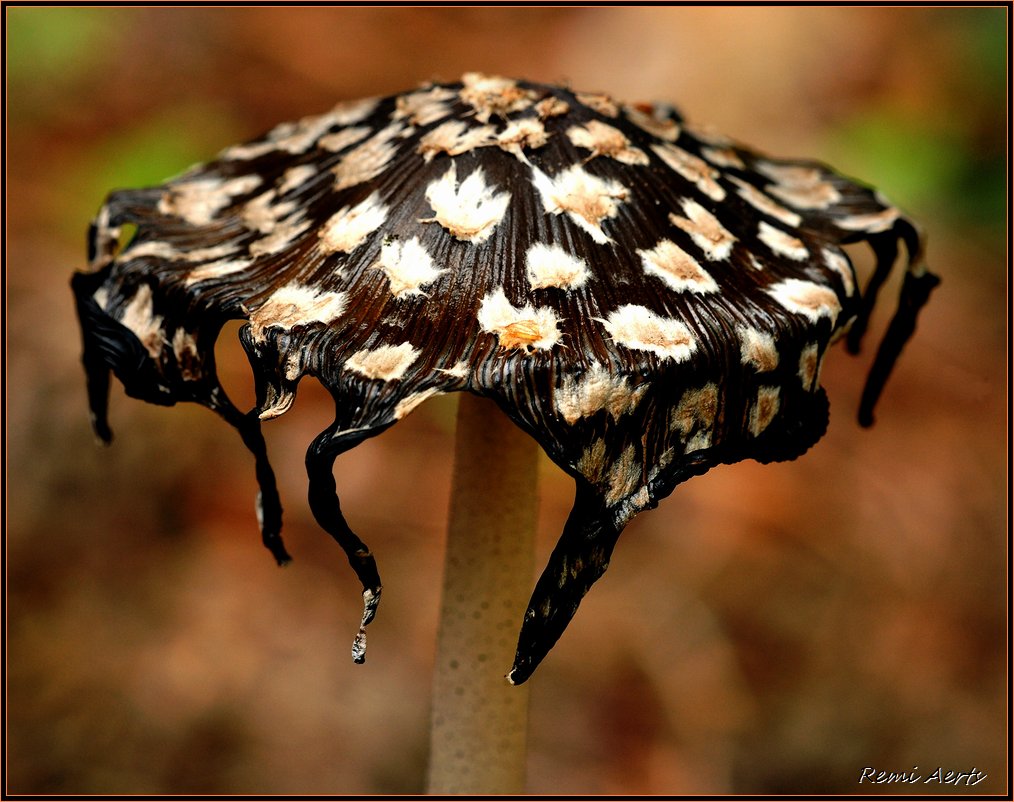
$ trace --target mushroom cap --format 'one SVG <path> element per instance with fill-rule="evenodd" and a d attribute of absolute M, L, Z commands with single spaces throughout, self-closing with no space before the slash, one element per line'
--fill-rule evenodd
<path fill-rule="evenodd" d="M 470 73 L 454 84 L 431 84 L 407 93 L 340 104 L 324 114 L 281 125 L 155 188 L 112 192 L 91 228 L 91 269 L 74 277 L 96 432 L 109 439 L 104 403 L 111 369 L 130 395 L 161 405 L 190 400 L 207 405 L 236 427 L 257 458 L 263 538 L 280 562 L 288 558 L 280 539 L 280 508 L 258 423 L 286 412 L 304 375 L 316 376 L 335 398 L 336 420 L 311 444 L 307 459 L 313 512 L 346 551 L 364 586 L 364 626 L 372 616 L 381 590 L 373 557 L 340 516 L 330 468 L 336 455 L 388 427 L 433 395 L 463 390 L 494 399 L 578 483 L 574 510 L 531 600 L 510 679 L 523 682 L 562 632 L 585 592 L 604 570 L 619 532 L 635 513 L 656 506 L 680 482 L 723 462 L 794 459 L 819 439 L 827 426 L 827 400 L 818 378 L 827 347 L 853 324 L 850 346 L 857 347 L 877 288 L 895 260 L 899 238 L 908 246 L 909 267 L 899 316 L 874 368 L 861 416 L 867 423 L 885 377 L 936 279 L 922 267 L 920 236 L 912 224 L 877 193 L 815 161 L 774 159 L 689 123 L 665 103 L 624 105 L 603 94 Z M 224 322 L 246 319 L 240 335 L 257 381 L 257 409 L 243 414 L 230 403 L 215 374 L 214 344 Z M 879 258 L 877 270 L 864 298 L 843 244 L 867 240 Z"/>

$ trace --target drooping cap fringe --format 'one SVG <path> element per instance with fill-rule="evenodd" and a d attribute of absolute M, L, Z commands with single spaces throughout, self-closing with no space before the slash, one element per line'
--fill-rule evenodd
<path fill-rule="evenodd" d="M 873 245 L 877 258 L 877 264 L 863 297 L 860 311 L 848 333 L 847 346 L 851 353 L 858 353 L 880 287 L 897 258 L 897 242 L 893 237 L 895 231 L 904 240 L 908 256 L 908 264 L 903 278 L 898 307 L 882 340 L 871 368 L 861 397 L 858 419 L 862 426 L 869 427 L 874 423 L 874 408 L 885 386 L 891 372 L 902 350 L 915 331 L 918 315 L 939 282 L 939 278 L 925 269 L 924 260 L 925 242 L 919 231 L 912 222 L 901 217 L 894 226 L 891 239 L 874 241 Z"/>
<path fill-rule="evenodd" d="M 260 426 L 289 409 L 302 376 L 319 378 L 335 399 L 335 420 L 307 449 L 309 502 L 317 521 L 343 548 L 363 587 L 364 610 L 353 656 L 365 658 L 365 628 L 376 611 L 382 590 L 374 556 L 341 514 L 331 466 L 339 454 L 382 431 L 433 395 L 464 390 L 493 398 L 577 483 L 574 508 L 525 614 L 511 681 L 523 683 L 562 633 L 585 593 L 605 569 L 619 533 L 636 512 L 656 506 L 677 484 L 722 462 L 793 459 L 819 439 L 827 426 L 827 400 L 818 378 L 826 347 L 852 325 L 848 345 L 855 351 L 902 238 L 910 259 L 899 308 L 873 364 L 859 417 L 865 422 L 936 278 L 922 268 L 922 244 L 914 226 L 875 192 L 814 161 L 774 159 L 691 124 L 665 104 L 626 105 L 602 95 L 472 73 L 453 85 L 430 85 L 399 95 L 341 104 L 325 114 L 280 125 L 261 138 L 233 147 L 161 186 L 112 193 L 89 232 L 89 270 L 73 277 L 95 432 L 108 441 L 106 402 L 111 370 L 130 395 L 164 405 L 188 400 L 208 406 L 235 428 L 256 459 L 262 539 L 280 563 L 289 560 L 280 537 L 281 507 Z M 239 335 L 255 375 L 257 406 L 244 414 L 230 402 L 215 373 L 214 344 L 226 320 L 246 320 Z M 842 245 L 869 241 L 879 261 L 864 294 Z"/>

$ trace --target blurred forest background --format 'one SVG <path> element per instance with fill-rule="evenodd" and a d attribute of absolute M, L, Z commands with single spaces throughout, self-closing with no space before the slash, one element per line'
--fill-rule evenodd
<path fill-rule="evenodd" d="M 112 391 L 113 447 L 98 449 L 90 432 L 69 277 L 85 264 L 85 230 L 108 189 L 156 183 L 282 121 L 326 110 L 339 100 L 389 93 L 478 70 L 605 91 L 622 100 L 671 99 L 684 113 L 775 155 L 816 157 L 879 187 L 928 231 L 930 266 L 944 278 L 883 398 L 875 428 L 861 431 L 854 418 L 871 348 L 855 359 L 837 348 L 823 367 L 833 415 L 828 436 L 796 463 L 726 466 L 691 481 L 627 528 L 608 571 L 532 681 L 529 789 L 533 794 L 917 793 L 954 791 L 953 787 L 858 785 L 861 769 L 984 771 L 989 777 L 969 792 L 1003 793 L 1006 780 L 1006 300 L 1007 8 L 636 8 L 89 8 L 6 7 L 6 22 L 7 792 L 43 794 L 351 794 L 420 792 L 424 783 L 430 687 L 452 448 L 454 397 L 430 401 L 392 430 L 340 458 L 335 470 L 346 516 L 377 554 L 386 590 L 365 666 L 353 666 L 348 650 L 360 616 L 360 590 L 341 552 L 313 522 L 305 501 L 304 449 L 333 416 L 329 397 L 307 381 L 292 412 L 265 427 L 286 508 L 286 540 L 296 562 L 280 571 L 258 541 L 252 462 L 233 431 L 200 407 L 154 408 Z M 543 470 L 538 565 L 543 565 L 572 502 L 572 482 L 547 460 Z M 245 364 L 231 328 L 220 343 L 226 387 L 250 399 Z M 886 288 L 868 340 L 875 345 L 898 297 L 896 280 Z"/>

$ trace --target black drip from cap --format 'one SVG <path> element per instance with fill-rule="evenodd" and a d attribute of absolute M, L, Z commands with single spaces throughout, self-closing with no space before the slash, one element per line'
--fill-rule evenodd
<path fill-rule="evenodd" d="M 901 291 L 898 308 L 883 338 L 865 384 L 860 403 L 858 419 L 861 426 L 868 427 L 874 423 L 873 410 L 898 357 L 915 330 L 918 313 L 926 303 L 932 290 L 940 281 L 939 277 L 928 272 L 916 273 L 906 272 Z"/>

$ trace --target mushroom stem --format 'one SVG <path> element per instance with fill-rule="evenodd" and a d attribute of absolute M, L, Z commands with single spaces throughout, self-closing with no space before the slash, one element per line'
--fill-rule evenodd
<path fill-rule="evenodd" d="M 538 446 L 489 400 L 464 392 L 459 396 L 454 467 L 433 693 L 428 793 L 433 794 L 520 794 L 524 791 L 528 705 L 528 686 L 512 687 L 504 676 L 514 660 L 516 627 L 526 610 L 534 568 L 534 537 L 537 509 Z"/>

